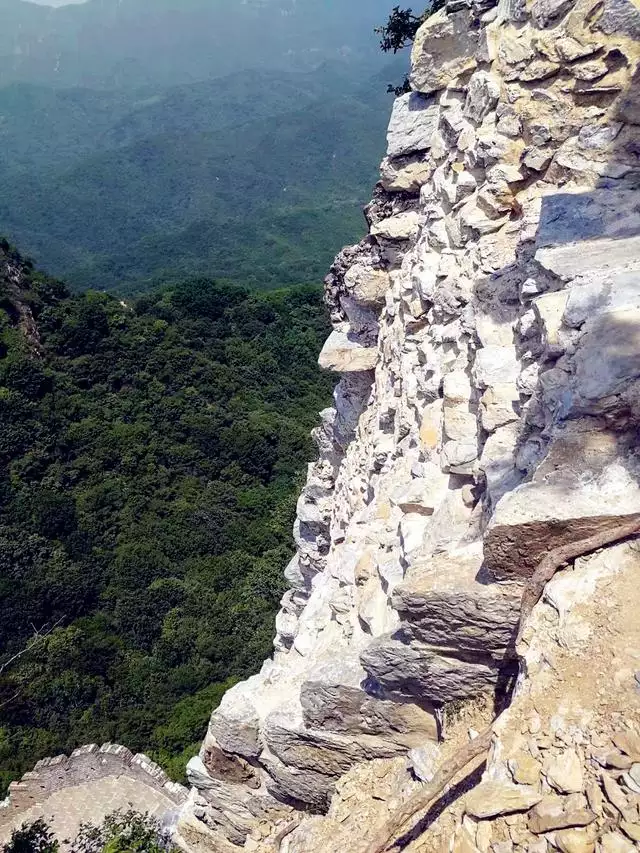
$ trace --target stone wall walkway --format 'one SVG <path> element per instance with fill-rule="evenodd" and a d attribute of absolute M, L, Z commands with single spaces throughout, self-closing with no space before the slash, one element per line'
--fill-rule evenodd
<path fill-rule="evenodd" d="M 75 838 L 82 823 L 100 824 L 106 816 L 117 810 L 147 812 L 166 825 L 174 825 L 178 811 L 189 795 L 185 788 L 170 781 L 162 769 L 144 755 L 135 755 L 123 746 L 106 744 L 101 747 L 90 745 L 74 751 L 71 756 L 60 756 L 41 761 L 19 781 L 11 784 L 9 797 L 0 806 L 0 844 L 6 843 L 14 829 L 42 818 L 48 822 L 64 850 L 69 849 L 69 843 Z"/>

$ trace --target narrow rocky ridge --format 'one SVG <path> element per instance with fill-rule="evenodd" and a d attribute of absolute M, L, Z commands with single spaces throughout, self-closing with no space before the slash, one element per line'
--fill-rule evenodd
<path fill-rule="evenodd" d="M 342 250 L 325 281 L 333 328 L 319 363 L 341 375 L 331 408 L 323 412 L 315 437 L 319 452 L 299 501 L 294 534 L 298 552 L 285 571 L 290 586 L 277 619 L 274 656 L 255 677 L 232 688 L 214 714 L 200 754 L 187 767 L 193 789 L 181 822 L 181 842 L 189 851 L 285 850 L 294 853 L 346 849 L 335 821 L 347 791 L 362 834 L 346 848 L 356 850 L 376 824 L 366 806 L 374 768 L 386 800 L 401 798 L 438 766 L 465 720 L 491 719 L 494 700 L 514 673 L 508 650 L 517 629 L 523 584 L 549 549 L 607 529 L 640 511 L 640 463 L 637 438 L 640 409 L 640 10 L 632 0 L 451 0 L 419 30 L 412 53 L 411 92 L 395 101 L 380 180 L 366 214 L 370 232 L 359 245 Z M 622 752 L 628 778 L 616 822 L 516 821 L 522 836 L 478 842 L 476 824 L 503 814 L 476 804 L 466 818 L 426 832 L 416 850 L 494 850 L 594 850 L 597 834 L 601 850 L 625 850 L 640 819 L 631 752 Z M 538 807 L 546 793 L 584 795 L 553 785 L 554 772 L 514 774 L 494 750 L 487 773 L 500 776 L 518 816 Z M 631 669 L 631 709 L 615 731 L 640 734 L 636 687 Z M 593 824 L 587 836 L 558 847 L 554 831 Z M 636 554 L 615 547 L 602 552 L 619 555 L 622 575 L 638 570 Z M 547 656 L 563 640 L 561 631 L 542 631 Z M 589 759 L 584 743 L 564 740 L 564 748 L 581 748 L 580 763 Z M 598 589 L 595 579 L 581 586 L 585 600 Z M 554 805 L 579 815 L 583 803 Z M 503 791 L 492 790 L 489 799 L 499 805 Z M 551 743 L 557 765 L 567 758 Z"/>

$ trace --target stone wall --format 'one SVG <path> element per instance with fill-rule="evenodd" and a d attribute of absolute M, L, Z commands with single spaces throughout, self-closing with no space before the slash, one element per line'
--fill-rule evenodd
<path fill-rule="evenodd" d="M 231 689 L 214 715 L 200 755 L 187 768 L 194 789 L 184 816 L 182 838 L 191 850 L 257 849 L 257 840 L 306 812 L 325 813 L 344 776 L 365 763 L 400 766 L 407 783 L 407 759 L 423 776 L 425 755 L 435 767 L 451 713 L 485 704 L 512 677 L 510 655 L 524 582 L 547 550 L 640 513 L 640 462 L 636 451 L 640 394 L 640 91 L 640 9 L 630 0 L 451 0 L 419 29 L 412 53 L 411 93 L 398 98 L 393 109 L 380 182 L 365 212 L 370 232 L 359 245 L 342 250 L 325 284 L 334 329 L 320 356 L 321 365 L 341 374 L 332 408 L 323 412 L 315 436 L 319 452 L 300 499 L 294 534 L 298 551 L 285 573 L 290 586 L 278 615 L 275 654 L 258 675 Z"/>
<path fill-rule="evenodd" d="M 161 792 L 176 807 L 185 804 L 189 792 L 182 786 L 172 782 L 160 767 L 143 754 L 134 754 L 124 746 L 108 743 L 101 746 L 94 744 L 78 748 L 69 756 L 63 755 L 39 761 L 31 772 L 26 773 L 21 780 L 10 784 L 8 798 L 0 804 L 0 828 L 12 823 L 26 811 L 43 804 L 54 794 L 66 789 L 79 787 L 92 782 L 110 777 L 126 777 Z"/>

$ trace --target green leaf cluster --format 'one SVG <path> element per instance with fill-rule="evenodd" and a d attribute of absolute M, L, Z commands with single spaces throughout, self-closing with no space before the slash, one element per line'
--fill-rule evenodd
<path fill-rule="evenodd" d="M 100 825 L 82 824 L 77 837 L 71 842 L 70 853 L 178 853 L 178 849 L 171 843 L 169 832 L 165 831 L 157 820 L 149 815 L 130 810 L 126 812 L 116 811 L 106 817 Z M 60 847 L 49 826 L 44 820 L 40 819 L 31 824 L 23 824 L 20 828 L 13 831 L 11 838 L 2 848 L 2 853 L 59 853 Z"/>
<path fill-rule="evenodd" d="M 25 824 L 21 827 L 13 831 L 9 842 L 3 846 L 2 853 L 59 853 L 59 844 L 44 821 L 40 819 L 29 825 Z"/>
<path fill-rule="evenodd" d="M 124 812 L 116 811 L 110 815 L 98 826 L 87 824 L 83 825 L 71 848 L 71 853 L 178 853 L 177 848 L 171 844 L 168 833 L 164 833 L 157 820 L 147 814 L 143 814 L 133 811 Z"/>

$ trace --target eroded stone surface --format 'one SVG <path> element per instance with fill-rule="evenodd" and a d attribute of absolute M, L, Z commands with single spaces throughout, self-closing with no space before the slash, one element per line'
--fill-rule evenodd
<path fill-rule="evenodd" d="M 416 789 L 412 765 L 425 777 L 452 743 L 436 739 L 459 716 L 493 701 L 494 691 L 509 681 L 522 586 L 548 550 L 640 515 L 637 427 L 640 420 L 638 274 L 640 262 L 637 66 L 640 55 L 634 5 L 626 0 L 503 0 L 499 3 L 451 0 L 421 26 L 412 49 L 411 92 L 395 101 L 388 137 L 389 150 L 366 218 L 370 229 L 362 242 L 339 253 L 326 281 L 326 294 L 334 329 L 320 363 L 344 373 L 332 408 L 323 412 L 315 435 L 320 459 L 310 467 L 295 526 L 296 556 L 286 570 L 293 592 L 283 598 L 273 661 L 224 701 L 214 716 L 207 743 L 249 762 L 262 804 L 329 810 L 329 816 L 306 819 L 275 848 L 288 853 L 359 850 L 360 835 L 372 839 L 378 814 Z M 417 853 L 442 849 L 547 853 L 547 838 L 564 851 L 620 845 L 638 824 L 635 760 L 614 742 L 591 743 L 591 730 L 606 741 L 606 698 L 638 696 L 636 676 L 640 665 L 625 658 L 620 670 L 594 645 L 596 690 L 575 691 L 592 709 L 566 727 L 556 721 L 569 713 L 553 683 L 556 659 L 569 668 L 566 651 L 589 647 L 590 627 L 571 615 L 595 594 L 596 582 L 580 564 L 548 584 L 539 631 L 543 649 L 526 671 L 544 685 L 517 731 L 497 728 L 485 782 L 519 800 L 520 807 L 474 819 L 454 803 L 410 850 Z M 268 853 L 288 821 L 286 814 L 248 832 L 247 849 Z M 199 820 L 224 837 L 223 795 L 209 790 Z M 624 573 L 633 571 L 632 554 L 611 549 Z M 563 632 L 561 641 L 546 624 L 552 604 Z M 622 789 L 626 805 L 610 803 L 611 780 Z M 592 673 L 585 650 L 580 679 Z"/>

